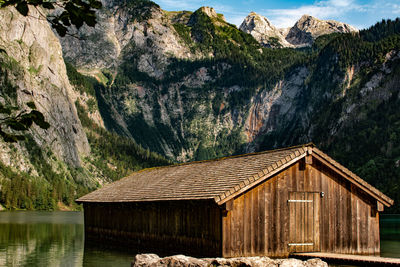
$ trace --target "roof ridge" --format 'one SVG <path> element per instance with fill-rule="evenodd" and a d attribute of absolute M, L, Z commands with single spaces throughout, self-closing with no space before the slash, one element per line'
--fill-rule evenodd
<path fill-rule="evenodd" d="M 219 195 L 214 198 L 217 203 L 224 202 L 237 194 L 249 187 L 253 187 L 255 185 L 260 183 L 269 177 L 277 171 L 281 169 L 281 167 L 290 164 L 295 160 L 296 160 L 305 153 L 307 153 L 307 149 L 303 148 L 310 146 L 315 147 L 314 143 L 307 143 L 309 144 L 300 145 L 288 148 L 286 150 L 294 149 L 298 149 L 283 158 L 276 159 L 275 161 L 264 168 L 259 170 L 257 173 L 251 175 L 244 181 L 239 184 L 233 185 L 231 189 Z M 299 151 L 302 147 L 304 151 Z"/>
<path fill-rule="evenodd" d="M 302 144 L 289 147 L 275 149 L 262 151 L 258 152 L 253 152 L 244 154 L 227 156 L 222 157 L 213 159 L 204 160 L 179 163 L 170 165 L 147 168 L 137 171 L 133 172 L 127 176 L 131 176 L 133 174 L 148 171 L 167 168 L 190 165 L 199 164 L 209 162 L 214 162 L 231 159 L 246 157 L 271 153 L 288 150 L 305 147 L 311 146 L 312 147 L 316 147 L 314 143 L 310 142 L 308 143 Z"/>

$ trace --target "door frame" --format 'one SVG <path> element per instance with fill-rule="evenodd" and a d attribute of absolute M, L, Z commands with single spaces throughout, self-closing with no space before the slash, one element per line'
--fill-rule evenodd
<path fill-rule="evenodd" d="M 295 192 L 289 192 L 289 197 L 287 201 L 288 205 L 289 219 L 289 226 L 288 249 L 289 253 L 296 252 L 317 252 L 321 250 L 320 243 L 320 229 L 321 207 L 321 192 L 293 191 Z"/>

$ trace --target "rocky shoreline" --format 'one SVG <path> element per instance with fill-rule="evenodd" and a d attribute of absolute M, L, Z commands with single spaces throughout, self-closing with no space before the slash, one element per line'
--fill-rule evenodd
<path fill-rule="evenodd" d="M 328 264 L 320 259 L 310 259 L 306 261 L 291 258 L 289 259 L 273 259 L 266 257 L 242 257 L 225 259 L 227 258 L 203 258 L 201 259 L 182 255 L 178 255 L 161 258 L 155 254 L 137 254 L 130 267 L 162 267 L 166 266 L 183 267 L 210 267 L 208 266 L 223 267 L 227 266 L 236 267 L 307 267 L 328 267 Z"/>

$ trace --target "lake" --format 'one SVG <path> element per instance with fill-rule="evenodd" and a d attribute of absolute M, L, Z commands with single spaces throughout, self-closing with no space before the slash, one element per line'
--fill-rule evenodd
<path fill-rule="evenodd" d="M 103 267 L 112 266 L 129 266 L 134 256 L 135 255 L 125 252 L 91 247 L 85 246 L 84 239 L 83 216 L 83 212 L 46 212 L 18 211 L 16 212 L 0 212 L 0 266 L 27 266 L 31 267 L 40 266 L 52 267 L 53 266 L 81 266 L 92 267 L 99 266 Z M 388 257 L 396 257 L 400 258 L 400 215 L 381 215 L 381 256 Z"/>
<path fill-rule="evenodd" d="M 96 248 L 85 248 L 84 241 L 83 212 L 50 212 L 18 211 L 16 212 L 0 212 L 0 266 L 30 266 L 28 267 L 43 266 L 49 267 L 56 266 L 80 266 L 94 267 L 100 266 L 104 267 L 109 266 L 129 266 L 134 256 L 127 253 Z"/>

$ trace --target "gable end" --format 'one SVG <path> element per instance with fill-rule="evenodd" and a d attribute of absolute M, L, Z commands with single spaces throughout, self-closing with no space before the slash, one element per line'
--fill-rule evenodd
<path fill-rule="evenodd" d="M 394 201 L 374 187 L 340 164 L 318 149 L 312 144 L 307 144 L 306 146 L 300 147 L 292 153 L 284 158 L 280 159 L 257 174 L 250 177 L 248 179 L 236 186 L 214 198 L 215 202 L 219 205 L 221 205 L 254 187 L 265 181 L 305 157 L 309 164 L 312 164 L 312 159 L 313 157 L 334 171 L 369 195 L 376 199 L 378 203 L 381 203 L 387 207 L 393 205 Z"/>

